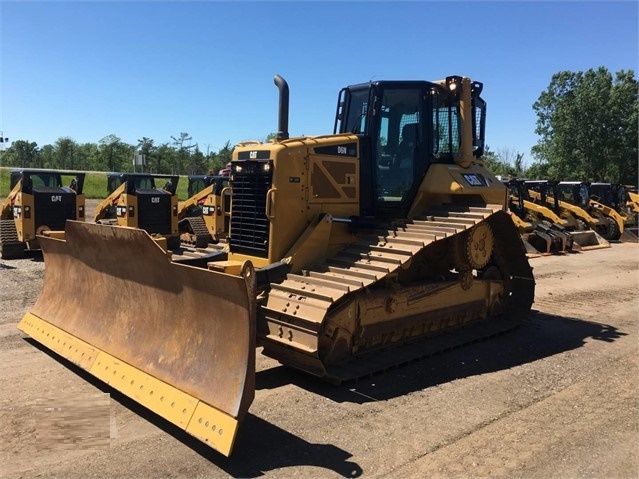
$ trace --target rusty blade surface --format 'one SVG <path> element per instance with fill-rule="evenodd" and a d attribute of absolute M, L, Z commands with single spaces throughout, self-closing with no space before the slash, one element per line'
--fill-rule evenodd
<path fill-rule="evenodd" d="M 255 353 L 255 298 L 250 283 L 244 278 L 172 263 L 163 251 L 144 230 L 68 221 L 65 240 L 41 238 L 45 261 L 45 275 L 43 289 L 31 313 L 124 362 L 199 399 L 236 418 L 242 418 L 254 397 Z"/>

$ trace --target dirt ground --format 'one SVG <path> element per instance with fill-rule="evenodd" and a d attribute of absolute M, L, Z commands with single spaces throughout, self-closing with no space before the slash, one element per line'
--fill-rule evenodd
<path fill-rule="evenodd" d="M 138 478 L 173 477 L 381 477 L 449 478 L 486 477 L 515 478 L 639 478 L 639 340 L 639 244 L 616 243 L 610 248 L 574 254 L 531 259 L 537 283 L 535 309 L 523 326 L 511 332 L 339 388 L 283 367 L 258 354 L 256 398 L 239 432 L 231 459 L 221 456 L 78 369 L 70 367 L 25 338 L 15 327 L 38 296 L 45 266 L 37 253 L 18 261 L 0 261 L 0 477 Z"/>

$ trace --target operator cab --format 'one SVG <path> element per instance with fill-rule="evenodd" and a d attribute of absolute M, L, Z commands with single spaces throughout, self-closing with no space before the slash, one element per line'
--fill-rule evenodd
<path fill-rule="evenodd" d="M 610 207 L 617 209 L 624 209 L 627 201 L 628 201 L 628 192 L 624 185 L 607 183 L 590 183 L 590 194 L 592 199 Z"/>
<path fill-rule="evenodd" d="M 107 194 L 111 194 L 121 185 L 127 183 L 126 194 L 135 194 L 140 192 L 155 193 L 153 194 L 161 193 L 163 190 L 171 195 L 175 195 L 179 178 L 177 175 L 152 174 L 146 173 L 121 173 L 111 172 L 107 174 Z M 165 182 L 163 187 L 156 186 L 156 179 Z"/>
<path fill-rule="evenodd" d="M 34 192 L 45 193 L 74 193 L 81 194 L 85 177 L 84 173 L 78 173 L 70 171 L 56 170 L 43 170 L 17 169 L 10 172 L 10 190 L 12 190 L 18 182 L 22 180 L 22 192 L 29 194 L 33 194 Z M 70 179 L 69 186 L 64 186 L 64 182 Z"/>
<path fill-rule="evenodd" d="M 213 192 L 216 196 L 220 195 L 223 189 L 229 186 L 230 176 L 216 175 L 192 175 L 188 177 L 188 196 L 189 198 L 195 195 L 209 186 L 214 185 Z"/>
<path fill-rule="evenodd" d="M 362 215 L 378 215 L 385 212 L 393 216 L 407 212 L 431 163 L 445 163 L 454 164 L 460 153 L 462 140 L 460 99 L 461 77 L 448 77 L 445 82 L 435 83 L 424 81 L 380 81 L 356 85 L 342 89 L 339 95 L 334 133 L 352 133 L 360 135 L 361 156 L 361 203 Z M 473 156 L 478 158 L 484 153 L 485 103 L 479 96 L 483 85 L 475 81 L 472 85 L 473 129 Z"/>
<path fill-rule="evenodd" d="M 589 186 L 586 182 L 567 181 L 565 182 L 558 182 L 557 187 L 559 196 L 559 200 L 567 201 L 583 208 L 587 207 L 590 196 Z"/>

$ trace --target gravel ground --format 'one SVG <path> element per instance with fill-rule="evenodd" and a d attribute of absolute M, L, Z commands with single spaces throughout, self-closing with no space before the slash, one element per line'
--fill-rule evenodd
<path fill-rule="evenodd" d="M 283 367 L 258 354 L 256 399 L 239 433 L 232 458 L 226 459 L 87 375 L 71 369 L 24 338 L 15 325 L 34 302 L 41 288 L 44 264 L 36 252 L 19 261 L 0 261 L 0 429 L 3 438 L 0 448 L 0 476 L 7 478 L 30 477 L 374 477 L 635 478 L 639 476 L 638 329 L 639 244 L 615 243 L 611 248 L 576 254 L 531 259 L 537 282 L 535 310 L 521 328 L 490 340 L 474 344 L 339 388 Z"/>

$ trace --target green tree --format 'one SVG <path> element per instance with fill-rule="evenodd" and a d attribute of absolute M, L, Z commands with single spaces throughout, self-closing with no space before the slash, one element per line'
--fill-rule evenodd
<path fill-rule="evenodd" d="M 144 155 L 145 159 L 145 166 L 146 170 L 152 172 L 156 172 L 160 169 L 159 166 L 158 159 L 155 155 L 157 148 L 154 144 L 154 140 L 147 137 L 142 137 L 142 139 L 138 139 L 137 150 L 141 155 Z"/>
<path fill-rule="evenodd" d="M 188 168 L 192 148 L 196 148 L 197 144 L 192 145 L 191 142 L 192 138 L 185 132 L 181 132 L 178 138 L 171 136 L 176 152 L 173 158 L 172 169 L 173 174 L 181 172 L 186 168 Z"/>
<path fill-rule="evenodd" d="M 193 175 L 196 174 L 205 174 L 207 171 L 207 162 L 205 157 L 203 153 L 199 149 L 197 144 L 193 152 L 189 157 L 188 173 Z"/>
<path fill-rule="evenodd" d="M 70 137 L 61 137 L 54 143 L 54 152 L 53 159 L 54 163 L 53 167 L 59 169 L 76 169 L 80 163 L 80 159 L 78 149 L 79 145 Z"/>
<path fill-rule="evenodd" d="M 10 166 L 25 168 L 33 168 L 39 166 L 39 150 L 36 142 L 31 142 L 27 140 L 18 140 L 12 142 L 11 146 L 4 152 L 3 159 L 3 164 Z"/>
<path fill-rule="evenodd" d="M 531 151 L 539 165 L 551 177 L 559 179 L 582 179 L 594 181 L 636 182 L 637 176 L 638 134 L 637 121 L 638 99 L 638 83 L 635 79 L 633 71 L 619 71 L 614 78 L 605 67 L 601 67 L 596 70 L 591 69 L 585 72 L 562 71 L 553 75 L 549 86 L 532 106 L 537 115 L 536 132 L 541 137 Z"/>
<path fill-rule="evenodd" d="M 75 168 L 84 171 L 99 171 L 101 162 L 99 148 L 98 144 L 94 143 L 85 143 L 78 146 L 78 153 L 81 160 L 80 164 Z"/>
<path fill-rule="evenodd" d="M 524 178 L 527 174 L 523 154 L 507 148 L 501 149 L 497 152 L 493 152 L 487 144 L 482 158 L 484 164 L 493 174 L 501 176 L 506 176 Z"/>
<path fill-rule="evenodd" d="M 153 157 L 155 165 L 157 165 L 157 169 L 152 172 L 162 174 L 167 174 L 172 173 L 172 166 L 170 166 L 175 164 L 176 150 L 167 143 L 162 143 L 155 151 Z"/>
<path fill-rule="evenodd" d="M 229 162 L 231 161 L 234 148 L 228 140 L 223 147 L 217 152 L 216 157 L 218 161 L 222 168 Z"/>
<path fill-rule="evenodd" d="M 508 166 L 499 156 L 496 152 L 492 151 L 488 145 L 486 145 L 484 151 L 482 158 L 484 164 L 493 174 L 498 175 L 508 175 L 507 170 Z"/>
<path fill-rule="evenodd" d="M 548 172 L 548 163 L 534 162 L 526 171 L 526 177 L 530 179 L 553 179 L 552 175 Z"/>
<path fill-rule="evenodd" d="M 101 168 L 106 170 L 115 172 L 124 171 L 130 171 L 132 168 L 133 153 L 135 148 L 121 141 L 121 139 L 114 134 L 110 134 L 100 140 L 98 149 Z"/>
<path fill-rule="evenodd" d="M 55 158 L 55 146 L 48 144 L 43 146 L 40 150 L 39 155 L 39 163 L 40 167 L 45 168 L 55 168 L 56 159 Z"/>

